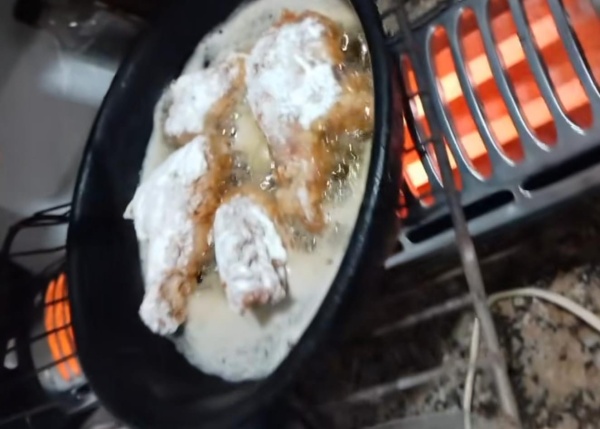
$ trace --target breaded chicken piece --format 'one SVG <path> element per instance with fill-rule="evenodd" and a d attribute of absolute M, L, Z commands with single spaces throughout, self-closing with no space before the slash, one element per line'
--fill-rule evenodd
<path fill-rule="evenodd" d="M 172 334 L 187 318 L 187 298 L 193 290 L 203 266 L 211 255 L 208 237 L 213 221 L 214 215 L 224 191 L 225 182 L 231 170 L 231 161 L 226 142 L 216 138 L 199 136 L 170 155 L 138 188 L 125 213 L 125 217 L 133 220 L 137 238 L 146 250 L 144 277 L 146 293 L 140 309 L 140 315 L 145 324 L 154 332 L 163 335 Z"/>
<path fill-rule="evenodd" d="M 246 309 L 259 305 L 274 304 L 283 300 L 287 293 L 287 252 L 277 226 L 278 220 L 274 203 L 270 196 L 260 190 L 242 188 L 235 191 L 227 197 L 216 212 L 213 231 L 217 269 L 226 292 L 229 305 L 236 312 L 243 313 Z"/>
<path fill-rule="evenodd" d="M 234 110 L 243 97 L 245 76 L 244 57 L 239 54 L 232 54 L 219 63 L 209 68 L 180 76 L 171 86 L 167 95 L 170 104 L 164 126 L 165 134 L 173 139 L 179 145 L 186 143 L 197 134 L 211 135 L 220 134 L 223 130 L 231 128 Z"/>
<path fill-rule="evenodd" d="M 360 71 L 347 71 L 340 73 L 339 81 L 342 88 L 342 93 L 337 102 L 326 115 L 318 120 L 313 124 L 313 128 L 320 131 L 329 137 L 333 137 L 345 134 L 369 134 L 373 131 L 374 121 L 373 113 L 374 109 L 374 100 L 372 78 L 369 73 Z"/>
<path fill-rule="evenodd" d="M 327 142 L 338 139 L 336 133 L 349 132 L 369 132 L 372 128 L 372 93 L 369 75 L 346 71 L 344 65 L 344 54 L 341 49 L 342 29 L 334 22 L 323 16 L 313 12 L 307 12 L 299 15 L 286 11 L 278 23 L 259 39 L 246 60 L 246 79 L 248 103 L 268 141 L 277 169 L 279 188 L 277 195 L 281 205 L 282 212 L 299 217 L 310 231 L 319 232 L 324 226 L 324 218 L 321 206 L 329 178 L 335 164 L 337 148 Z"/>

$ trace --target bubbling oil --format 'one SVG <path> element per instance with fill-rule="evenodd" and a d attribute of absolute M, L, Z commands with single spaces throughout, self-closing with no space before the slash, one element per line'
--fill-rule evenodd
<path fill-rule="evenodd" d="M 232 381 L 254 380 L 266 377 L 281 363 L 301 336 L 321 305 L 338 270 L 350 239 L 364 194 L 370 156 L 371 136 L 348 130 L 335 134 L 324 131 L 320 135 L 327 150 L 334 155 L 334 162 L 328 172 L 323 204 L 328 226 L 318 235 L 308 233 L 299 220 L 287 219 L 285 224 L 294 245 L 288 252 L 289 298 L 280 305 L 263 307 L 239 315 L 229 310 L 214 259 L 198 278 L 199 286 L 188 301 L 188 319 L 181 334 L 171 339 L 190 363 L 202 371 Z M 201 69 L 233 52 L 248 52 L 260 35 L 274 23 L 285 9 L 300 13 L 310 10 L 325 15 L 342 26 L 344 33 L 338 46 L 347 60 L 335 73 L 340 81 L 345 76 L 370 71 L 370 60 L 358 18 L 345 0 L 258 0 L 244 5 L 225 22 L 202 40 L 184 69 L 184 74 Z M 267 141 L 246 103 L 240 106 L 221 132 L 232 141 L 232 174 L 227 180 L 230 187 L 254 185 L 274 194 L 280 187 Z M 169 97 L 163 97 L 157 106 L 153 133 L 148 148 L 142 174 L 143 181 L 174 149 L 161 130 Z"/>
<path fill-rule="evenodd" d="M 232 140 L 233 170 L 228 184 L 231 188 L 242 187 L 249 185 L 258 187 L 266 192 L 275 194 L 281 186 L 277 179 L 276 166 L 270 151 L 267 138 L 260 128 L 248 104 L 244 101 L 236 110 L 227 127 L 222 130 L 223 135 L 230 136 Z M 339 204 L 347 199 L 352 189 L 348 184 L 357 178 L 364 158 L 362 148 L 372 135 L 354 130 L 344 130 L 340 133 L 331 133 L 326 129 L 316 137 L 321 139 L 328 155 L 332 157 L 334 163 L 328 171 L 319 173 L 327 175 L 327 183 L 321 198 L 325 204 Z M 370 61 L 366 44 L 362 33 L 344 32 L 339 42 L 339 49 L 344 55 L 344 62 L 340 66 L 336 74 L 339 81 L 352 74 L 371 76 Z M 283 216 L 285 225 L 280 225 L 291 239 L 291 245 L 306 252 L 313 252 L 317 244 L 317 235 L 308 231 L 296 218 Z M 372 94 L 372 81 L 369 81 L 369 88 Z M 364 109 L 369 109 L 369 104 L 365 104 Z M 371 112 L 364 112 L 368 117 Z"/>

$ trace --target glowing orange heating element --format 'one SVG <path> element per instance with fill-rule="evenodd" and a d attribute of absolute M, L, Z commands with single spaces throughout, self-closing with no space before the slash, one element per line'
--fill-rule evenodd
<path fill-rule="evenodd" d="M 556 143 L 556 131 L 554 121 L 535 80 L 524 52 L 507 0 L 492 0 L 490 4 L 490 14 L 497 53 L 512 87 L 518 105 L 526 123 L 532 132 L 542 143 L 551 146 Z M 459 23 L 462 55 L 466 64 L 467 77 L 479 99 L 482 113 L 497 145 L 506 158 L 516 163 L 522 161 L 525 155 L 515 126 L 495 82 L 475 15 L 471 10 L 465 9 Z M 546 0 L 524 0 L 523 6 L 535 44 L 548 71 L 549 78 L 561 107 L 569 119 L 579 127 L 585 128 L 591 126 L 592 118 L 590 102 L 571 64 Z M 487 149 L 478 131 L 460 85 L 446 32 L 443 28 L 436 28 L 433 34 L 431 48 L 439 90 L 464 157 L 469 160 L 473 171 L 484 178 L 492 174 L 492 166 L 487 153 Z M 570 22 L 595 79 L 600 78 L 600 43 L 596 34 L 600 28 L 600 20 L 587 0 L 562 0 Z M 430 192 L 429 179 L 418 156 L 409 150 L 414 144 L 407 133 L 409 152 L 404 160 L 404 174 L 409 188 L 415 196 L 422 198 Z M 428 126 L 420 100 L 415 98 L 412 108 L 415 119 L 428 134 Z M 409 92 L 417 92 L 416 79 L 411 66 L 404 58 L 405 79 Z M 458 167 L 452 162 L 456 177 Z"/>
<path fill-rule="evenodd" d="M 48 335 L 48 342 L 54 362 L 57 362 L 57 368 L 61 376 L 65 381 L 69 381 L 81 374 L 81 369 L 78 361 L 75 355 L 76 351 L 71 323 L 70 305 L 67 296 L 66 278 L 65 274 L 61 274 L 56 280 L 51 281 L 47 289 L 45 297 L 45 328 Z"/>

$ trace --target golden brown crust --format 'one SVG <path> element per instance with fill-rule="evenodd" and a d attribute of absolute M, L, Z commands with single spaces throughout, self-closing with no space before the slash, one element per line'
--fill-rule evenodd
<path fill-rule="evenodd" d="M 373 124 L 373 101 L 372 80 L 369 72 L 347 70 L 344 64 L 345 54 L 340 47 L 344 32 L 340 25 L 324 16 L 314 12 L 304 12 L 299 14 L 285 10 L 279 21 L 275 24 L 275 28 L 301 21 L 309 17 L 317 20 L 324 25 L 326 31 L 323 36 L 324 42 L 328 47 L 330 57 L 342 88 L 342 94 L 337 102 L 327 114 L 313 123 L 310 130 L 303 130 L 299 127 L 293 133 L 293 141 L 289 141 L 280 148 L 273 148 L 273 154 L 278 164 L 276 172 L 279 188 L 276 193 L 282 214 L 292 214 L 301 219 L 307 230 L 313 233 L 320 233 L 326 225 L 322 206 L 330 177 L 338 161 L 340 152 L 350 152 L 341 146 L 339 135 L 353 133 L 368 134 L 372 132 Z M 307 201 L 312 208 L 311 216 L 306 216 L 306 209 L 298 197 L 298 193 L 306 191 Z M 307 171 L 305 162 L 310 163 L 311 168 Z"/>
<path fill-rule="evenodd" d="M 227 190 L 232 170 L 232 157 L 229 140 L 222 136 L 214 135 L 209 138 L 208 160 L 209 168 L 206 174 L 195 184 L 193 195 L 201 196 L 202 202 L 194 213 L 194 221 L 197 229 L 196 242 L 196 259 L 190 269 L 194 278 L 198 276 L 202 268 L 207 262 L 211 254 L 208 236 L 213 224 L 215 214 Z"/>
<path fill-rule="evenodd" d="M 194 289 L 196 282 L 196 280 L 185 274 L 173 271 L 161 286 L 160 291 L 162 299 L 168 303 L 173 319 L 179 324 L 184 323 L 187 318 L 187 299 Z"/>
<path fill-rule="evenodd" d="M 228 132 L 233 126 L 233 117 L 235 110 L 241 102 L 245 92 L 245 61 L 241 56 L 227 66 L 230 68 L 237 66 L 240 71 L 227 94 L 217 101 L 209 111 L 206 116 L 204 124 L 204 134 L 222 134 L 223 131 Z"/>
<path fill-rule="evenodd" d="M 338 136 L 345 133 L 371 134 L 374 124 L 374 101 L 372 79 L 369 72 L 350 71 L 343 74 L 340 80 L 343 92 L 340 98 L 334 106 L 325 117 L 314 125 L 322 130 L 329 135 Z"/>
<path fill-rule="evenodd" d="M 373 129 L 373 111 L 374 101 L 371 74 L 366 71 L 347 70 L 344 65 L 345 55 L 341 48 L 341 41 L 344 34 L 342 28 L 329 18 L 314 12 L 295 13 L 290 11 L 284 11 L 274 28 L 301 21 L 309 17 L 319 21 L 326 28 L 323 37 L 342 88 L 342 95 L 326 116 L 316 121 L 309 130 L 298 129 L 293 133 L 293 140 L 271 148 L 272 154 L 278 165 L 275 172 L 279 188 L 274 194 L 264 191 L 254 184 L 231 188 L 232 167 L 231 139 L 227 131 L 233 127 L 233 114 L 245 92 L 245 66 L 241 57 L 237 61 L 242 70 L 228 93 L 217 101 L 206 116 L 203 133 L 208 136 L 210 144 L 208 156 L 209 170 L 194 186 L 194 194 L 202 196 L 203 201 L 194 213 L 195 231 L 195 253 L 185 272 L 173 272 L 161 287 L 161 295 L 171 306 L 174 318 L 181 323 L 185 321 L 187 314 L 187 298 L 192 293 L 203 268 L 213 256 L 208 238 L 218 206 L 237 196 L 247 196 L 263 207 L 277 228 L 286 246 L 294 246 L 291 230 L 287 217 L 291 216 L 301 220 L 308 231 L 314 233 L 321 233 L 326 224 L 322 206 L 331 174 L 344 150 L 338 136 L 352 133 L 369 134 Z M 306 209 L 298 197 L 299 192 L 305 192 L 312 211 L 310 219 L 306 216 Z M 178 138 L 179 144 L 185 144 L 196 135 L 185 135 Z M 250 296 L 248 305 L 265 300 L 260 296 Z"/>
<path fill-rule="evenodd" d="M 333 158 L 324 145 L 320 144 L 313 144 L 310 158 L 306 160 L 290 160 L 286 163 L 279 166 L 276 171 L 279 187 L 276 193 L 281 212 L 298 216 L 309 231 L 315 233 L 321 232 L 325 225 L 325 221 L 322 206 L 322 202 L 327 189 L 329 172 L 332 168 Z M 310 218 L 306 214 L 306 210 L 298 196 L 303 191 L 307 192 L 308 204 L 312 210 Z M 315 170 L 307 174 L 304 170 L 304 161 L 311 163 L 310 168 Z"/>
<path fill-rule="evenodd" d="M 197 134 L 189 133 L 182 134 L 176 137 L 173 141 L 176 146 L 182 146 L 186 144 L 199 134 L 212 135 L 222 135 L 227 133 L 233 126 L 233 117 L 235 110 L 241 102 L 245 92 L 245 61 L 242 56 L 238 56 L 234 60 L 230 60 L 223 71 L 224 73 L 228 70 L 234 67 L 238 67 L 239 71 L 228 92 L 218 100 L 213 105 L 206 115 L 202 132 Z"/>
<path fill-rule="evenodd" d="M 195 183 L 191 198 L 200 197 L 202 202 L 198 206 L 194 214 L 194 252 L 185 268 L 173 270 L 160 288 L 161 297 L 169 304 L 174 319 L 179 323 L 183 323 L 187 317 L 187 301 L 189 296 L 195 289 L 198 279 L 207 263 L 212 259 L 212 249 L 208 239 L 214 219 L 215 214 L 227 189 L 229 177 L 231 173 L 232 163 L 231 153 L 228 140 L 222 136 L 211 136 L 209 140 L 207 159 L 209 168 L 205 175 Z"/>
<path fill-rule="evenodd" d="M 344 34 L 343 30 L 339 24 L 325 16 L 319 13 L 311 11 L 307 11 L 300 13 L 296 13 L 289 10 L 285 9 L 282 14 L 279 20 L 274 24 L 273 28 L 279 28 L 285 25 L 300 22 L 307 18 L 313 18 L 322 24 L 326 30 L 325 34 L 323 35 L 325 43 L 328 47 L 329 54 L 334 64 L 341 64 L 344 60 L 344 55 L 341 49 L 341 42 Z"/>
<path fill-rule="evenodd" d="M 276 228 L 286 248 L 293 247 L 293 240 L 292 235 L 286 225 L 284 213 L 288 213 L 285 207 L 281 207 L 281 201 L 272 193 L 265 191 L 258 186 L 253 184 L 247 184 L 242 186 L 230 189 L 223 198 L 222 203 L 223 204 L 238 196 L 244 196 L 250 198 L 264 209 Z"/>
<path fill-rule="evenodd" d="M 258 186 L 251 184 L 247 184 L 231 189 L 223 196 L 222 203 L 224 204 L 236 197 L 241 196 L 249 197 L 264 209 L 271 220 L 277 225 L 281 224 L 281 215 L 276 200 L 272 194 L 263 190 Z"/>

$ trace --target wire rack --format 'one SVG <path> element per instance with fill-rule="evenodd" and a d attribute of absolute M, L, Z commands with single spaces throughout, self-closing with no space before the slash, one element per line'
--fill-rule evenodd
<path fill-rule="evenodd" d="M 64 246 L 13 252 L 13 245 L 19 234 L 31 229 L 59 227 L 67 224 L 70 205 L 66 204 L 42 211 L 13 225 L 9 230 L 4 241 L 1 252 L 2 276 L 1 290 L 4 307 L 2 311 L 3 317 L 0 326 L 0 348 L 3 364 L 0 368 L 0 426 L 25 418 L 30 420 L 42 415 L 57 422 L 68 414 L 87 408 L 95 403 L 94 395 L 90 391 L 79 366 L 72 332 L 69 303 L 66 284 Z M 20 259 L 40 255 L 53 255 L 53 262 L 38 274 L 32 274 L 21 268 L 16 262 Z"/>

